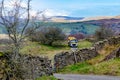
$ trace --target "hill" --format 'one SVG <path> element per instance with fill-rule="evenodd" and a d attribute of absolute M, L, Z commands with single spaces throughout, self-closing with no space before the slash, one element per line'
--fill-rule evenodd
<path fill-rule="evenodd" d="M 72 34 L 81 33 L 86 35 L 90 35 L 95 33 L 96 29 L 100 28 L 99 27 L 99 26 L 92 24 L 80 22 L 64 23 L 56 22 L 41 22 L 41 25 L 44 25 L 46 27 L 57 27 L 62 29 L 64 33 L 68 34 Z"/>
<path fill-rule="evenodd" d="M 86 25 L 90 27 L 92 27 L 90 28 L 94 30 L 91 30 L 87 29 L 89 30 L 80 31 L 78 32 L 83 32 L 81 33 L 85 34 L 83 33 L 92 34 L 95 32 L 96 28 L 92 26 L 94 26 L 99 27 L 104 24 L 108 24 L 106 25 L 105 26 L 110 28 L 116 32 L 118 35 L 120 32 L 120 16 L 119 15 L 117 16 L 103 16 L 89 17 L 77 17 L 79 18 L 75 17 L 62 16 L 58 16 L 54 17 L 56 16 L 50 18 L 49 21 L 53 22 L 57 22 L 62 24 L 63 23 L 71 23 L 71 24 L 70 26 L 69 24 L 69 29 L 71 26 L 77 29 L 80 29 L 77 27 L 81 26 L 81 23 L 83 28 L 85 26 L 86 29 Z M 76 30 L 72 28 L 72 31 L 77 32 Z M 89 31 L 92 31 L 93 33 L 89 33 Z M 80 24 L 78 25 L 72 25 L 73 24 Z"/>
<path fill-rule="evenodd" d="M 54 16 L 46 19 L 48 20 L 46 21 L 51 22 L 78 22 L 83 19 L 85 18 L 83 17 L 75 17 L 63 16 Z"/>
<path fill-rule="evenodd" d="M 94 18 L 87 20 L 85 18 L 81 17 L 77 18 L 79 17 L 75 17 L 61 16 L 55 16 L 50 18 L 49 17 L 48 21 L 44 21 L 46 22 L 39 21 L 41 25 L 41 26 L 48 27 L 58 27 L 62 29 L 64 33 L 68 34 L 66 35 L 71 34 L 75 34 L 80 33 L 86 35 L 93 35 L 98 28 L 104 24 L 108 24 L 106 25 L 104 26 L 107 27 L 108 27 L 112 29 L 113 30 L 118 34 L 120 33 L 120 21 L 119 16 L 117 17 L 118 16 L 111 18 L 113 17 L 107 18 L 105 17 L 97 19 L 92 19 Z M 0 27 L 0 34 L 6 33 L 5 29 L 2 27 Z M 82 21 L 79 21 L 80 20 Z"/>
<path fill-rule="evenodd" d="M 51 22 L 80 22 L 89 21 L 96 20 L 109 19 L 120 19 L 120 15 L 116 16 L 102 16 L 88 17 L 77 17 L 63 16 L 53 16 L 48 18 L 44 16 L 46 20 L 46 21 Z M 42 20 L 41 17 L 40 20 Z"/>
<path fill-rule="evenodd" d="M 42 22 L 41 24 L 43 24 L 43 25 L 48 27 L 48 26 L 52 27 L 50 26 L 54 27 L 58 27 L 62 29 L 66 34 L 72 34 L 81 33 L 85 35 L 90 35 L 94 34 L 96 30 L 104 24 L 106 25 L 104 27 L 110 28 L 115 32 L 118 34 L 120 33 L 120 19 L 101 19 L 99 20 L 94 20 L 79 22 L 44 22 L 46 23 Z"/>
<path fill-rule="evenodd" d="M 111 28 L 113 30 L 118 34 L 120 33 L 120 19 L 116 19 L 112 18 L 114 19 L 105 19 L 97 20 L 85 21 L 85 23 L 98 26 L 103 26 L 101 25 L 105 24 L 105 27 Z"/>

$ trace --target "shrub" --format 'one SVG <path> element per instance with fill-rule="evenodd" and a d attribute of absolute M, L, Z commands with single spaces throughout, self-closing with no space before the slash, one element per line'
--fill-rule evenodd
<path fill-rule="evenodd" d="M 35 31 L 33 31 L 35 32 L 29 35 L 30 40 L 39 42 L 43 44 L 46 44 L 52 46 L 53 42 L 58 41 L 64 40 L 65 39 L 65 35 L 60 28 L 52 27 L 44 27 L 46 28 L 41 28 Z M 29 32 L 32 32 L 28 30 L 29 31 L 25 32 L 29 34 Z M 31 28 L 30 30 L 32 30 Z"/>

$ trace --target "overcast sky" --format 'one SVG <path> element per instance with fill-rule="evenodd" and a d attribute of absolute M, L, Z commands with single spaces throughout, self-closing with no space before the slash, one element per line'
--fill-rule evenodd
<path fill-rule="evenodd" d="M 120 0 L 32 0 L 31 4 L 32 8 L 32 9 L 41 11 L 46 10 L 46 14 L 50 16 L 67 16 L 82 17 L 100 16 L 111 16 L 120 15 Z"/>

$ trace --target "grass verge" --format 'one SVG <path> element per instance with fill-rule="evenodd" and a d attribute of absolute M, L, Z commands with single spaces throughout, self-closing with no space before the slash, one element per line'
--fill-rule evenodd
<path fill-rule="evenodd" d="M 107 75 L 113 75 L 120 76 L 120 58 L 118 59 L 117 57 L 116 59 L 112 59 L 108 61 L 103 62 L 93 65 L 90 64 L 86 62 L 80 63 L 73 65 L 67 66 L 59 71 L 59 73 L 67 73 L 82 74 L 92 74 Z"/>
<path fill-rule="evenodd" d="M 59 80 L 57 79 L 53 76 L 42 76 L 42 77 L 35 79 L 38 80 Z"/>

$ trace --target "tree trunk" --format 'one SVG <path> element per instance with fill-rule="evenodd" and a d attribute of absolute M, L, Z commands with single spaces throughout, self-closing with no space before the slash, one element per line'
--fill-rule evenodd
<path fill-rule="evenodd" d="M 17 61 L 19 58 L 19 53 L 20 45 L 17 43 L 14 44 L 13 53 L 12 60 Z"/>

